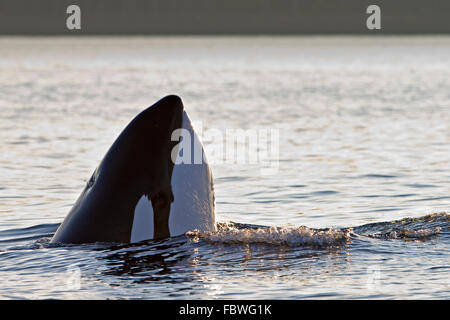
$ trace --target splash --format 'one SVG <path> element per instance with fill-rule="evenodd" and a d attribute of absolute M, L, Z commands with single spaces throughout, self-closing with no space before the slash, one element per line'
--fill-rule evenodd
<path fill-rule="evenodd" d="M 218 223 L 216 232 L 194 230 L 186 233 L 190 241 L 196 242 L 202 240 L 212 243 L 233 244 L 255 244 L 257 243 L 275 245 L 282 245 L 295 247 L 304 246 L 309 246 L 319 248 L 338 246 L 344 244 L 350 239 L 352 235 L 356 235 L 382 239 L 416 240 L 425 241 L 438 235 L 443 229 L 448 228 L 448 223 L 450 220 L 450 215 L 446 213 L 436 213 L 417 218 L 405 218 L 401 220 L 367 224 L 352 228 L 334 229 L 335 228 L 321 229 L 315 229 L 303 226 L 297 228 L 279 227 L 272 227 L 249 225 L 230 222 Z"/>
<path fill-rule="evenodd" d="M 368 224 L 354 228 L 355 233 L 373 238 L 388 239 L 421 240 L 428 240 L 429 238 L 437 236 L 444 228 L 448 228 L 448 223 L 450 220 L 450 215 L 444 212 L 442 213 L 435 213 L 417 218 L 405 218 L 400 220 Z"/>
<path fill-rule="evenodd" d="M 376 234 L 370 236 L 374 238 L 393 239 L 412 239 L 424 240 L 431 237 L 439 234 L 443 230 L 439 227 L 428 229 L 411 230 L 405 229 L 395 228 L 391 231 L 384 233 Z"/>
<path fill-rule="evenodd" d="M 252 227 L 229 222 L 227 223 L 218 223 L 216 232 L 203 231 L 195 230 L 187 232 L 186 235 L 190 240 L 195 242 L 201 239 L 212 243 L 233 244 L 255 244 L 257 243 L 275 245 L 282 245 L 295 247 L 299 246 L 328 247 L 341 245 L 351 238 L 352 229 L 335 229 L 331 228 L 325 229 L 314 229 L 303 226 L 297 228 L 279 227 Z"/>

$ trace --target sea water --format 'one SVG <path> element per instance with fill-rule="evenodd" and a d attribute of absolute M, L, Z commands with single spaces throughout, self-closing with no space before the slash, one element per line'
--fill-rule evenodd
<path fill-rule="evenodd" d="M 294 299 L 313 298 L 448 299 L 450 295 L 449 223 L 450 195 L 450 36 L 379 36 L 375 37 L 305 36 L 290 37 L 0 37 L 0 298 L 115 299 Z M 184 235 L 160 241 L 146 241 L 130 245 L 121 244 L 53 245 L 49 241 L 105 153 L 121 131 L 137 113 L 167 94 L 179 94 L 196 127 L 215 131 L 271 129 L 278 133 L 278 152 L 272 162 L 274 171 L 262 172 L 262 163 L 211 163 L 215 185 L 217 232 L 190 231 Z M 206 151 L 217 143 L 203 136 Z"/>

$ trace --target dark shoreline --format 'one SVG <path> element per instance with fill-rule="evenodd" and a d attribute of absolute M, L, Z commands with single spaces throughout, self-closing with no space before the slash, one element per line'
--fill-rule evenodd
<path fill-rule="evenodd" d="M 347 34 L 450 34 L 450 1 L 434 0 L 226 0 L 102 0 L 0 0 L 0 35 L 180 35 L 306 35 Z M 69 30 L 66 26 L 66 19 L 70 16 L 66 12 L 67 7 L 74 4 L 81 8 L 81 30 Z M 370 16 L 366 12 L 367 7 L 374 4 L 381 8 L 381 30 L 369 30 L 366 26 L 366 19 Z"/>

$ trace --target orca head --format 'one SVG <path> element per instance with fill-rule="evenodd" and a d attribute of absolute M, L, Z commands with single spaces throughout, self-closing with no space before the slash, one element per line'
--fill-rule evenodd
<path fill-rule="evenodd" d="M 129 242 L 133 221 L 133 212 L 140 198 L 145 195 L 153 206 L 154 240 L 170 236 L 169 225 L 170 206 L 174 199 L 171 184 L 172 173 L 174 164 L 171 158 L 172 150 L 177 147 L 177 142 L 170 139 L 173 131 L 182 127 L 184 106 L 179 96 L 171 95 L 160 100 L 136 116 L 122 132 L 108 151 L 89 181 L 70 212 L 53 237 L 52 242 L 83 243 L 100 241 L 109 242 Z"/>
<path fill-rule="evenodd" d="M 130 191 L 134 200 L 138 200 L 144 194 L 152 204 L 154 215 L 154 239 L 166 238 L 170 236 L 168 224 L 169 222 L 170 206 L 174 199 L 171 184 L 172 173 L 174 165 L 171 156 L 173 149 L 177 147 L 177 142 L 170 139 L 174 130 L 181 128 L 183 117 L 183 102 L 178 96 L 173 95 L 163 98 L 139 114 L 126 128 L 113 145 L 99 167 L 100 174 L 120 180 L 116 182 L 128 187 L 124 188 Z M 114 158 L 111 162 L 109 158 Z"/>
<path fill-rule="evenodd" d="M 175 132 L 172 137 L 178 144 L 173 150 L 172 159 L 175 163 L 172 172 L 172 176 L 171 183 L 174 200 L 171 204 L 169 226 L 170 236 L 178 236 L 190 230 L 212 231 L 216 231 L 215 218 L 215 201 L 213 179 L 212 172 L 205 154 L 200 136 L 195 131 L 191 121 L 186 111 L 183 111 L 183 117 L 182 130 Z M 158 239 L 154 235 L 155 231 L 158 227 L 154 222 L 155 218 L 154 209 L 151 202 L 143 195 L 135 207 L 133 225 L 130 240 L 131 243 L 152 239 Z"/>

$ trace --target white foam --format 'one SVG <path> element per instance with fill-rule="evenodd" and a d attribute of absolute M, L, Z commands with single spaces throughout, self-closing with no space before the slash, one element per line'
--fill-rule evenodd
<path fill-rule="evenodd" d="M 439 234 L 441 230 L 440 226 L 435 228 L 421 229 L 416 230 L 400 229 L 396 229 L 384 234 L 377 234 L 372 236 L 377 238 L 392 239 L 425 239 Z"/>
<path fill-rule="evenodd" d="M 330 228 L 328 229 L 313 229 L 303 226 L 297 228 L 277 227 L 245 228 L 237 228 L 233 223 L 220 223 L 216 232 L 195 230 L 187 232 L 186 235 L 193 241 L 203 240 L 214 243 L 235 244 L 251 244 L 258 243 L 276 245 L 299 246 L 305 246 L 324 247 L 342 244 L 349 239 L 352 232 L 351 228 L 342 230 Z"/>

